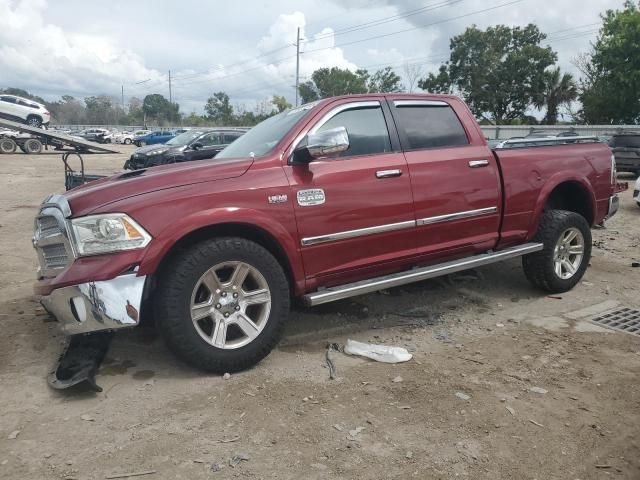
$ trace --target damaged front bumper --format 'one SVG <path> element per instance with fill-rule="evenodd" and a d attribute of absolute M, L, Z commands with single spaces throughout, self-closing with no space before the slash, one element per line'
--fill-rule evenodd
<path fill-rule="evenodd" d="M 47 295 L 41 297 L 41 302 L 45 309 L 56 318 L 62 331 L 67 335 L 83 334 L 100 331 L 121 329 L 138 325 L 142 300 L 146 277 L 133 274 L 128 274 L 104 281 L 97 281 L 59 288 L 52 291 Z"/>

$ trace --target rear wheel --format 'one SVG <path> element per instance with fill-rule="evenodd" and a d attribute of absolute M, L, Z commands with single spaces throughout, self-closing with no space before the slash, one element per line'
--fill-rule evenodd
<path fill-rule="evenodd" d="M 126 145 L 130 145 L 132 143 L 131 139 L 127 138 L 125 138 L 123 142 Z"/>
<path fill-rule="evenodd" d="M 565 292 L 573 288 L 582 278 L 588 265 L 591 255 L 592 238 L 590 228 L 585 218 L 576 213 L 562 210 L 550 210 L 544 213 L 537 233 L 533 240 L 543 243 L 544 250 L 523 257 L 523 265 L 526 277 L 536 286 L 551 293 L 558 293 Z"/>
<path fill-rule="evenodd" d="M 40 127 L 42 124 L 42 120 L 40 117 L 33 115 L 29 115 L 31 116 L 28 116 L 26 121 L 27 125 L 35 127 Z"/>
<path fill-rule="evenodd" d="M 222 238 L 199 243 L 177 256 L 161 275 L 156 300 L 156 319 L 161 332 L 170 348 L 185 361 L 204 370 L 220 373 L 239 371 L 254 365 L 267 356 L 281 337 L 289 309 L 289 287 L 283 269 L 271 253 L 256 243 L 240 238 Z"/>
<path fill-rule="evenodd" d="M 136 144 L 141 147 L 146 146 L 146 142 L 144 141 L 140 141 Z"/>
<path fill-rule="evenodd" d="M 17 147 L 16 143 L 11 139 L 6 137 L 0 139 L 0 153 L 9 154 L 10 154 L 14 153 Z"/>
<path fill-rule="evenodd" d="M 37 154 L 41 153 L 43 146 L 42 144 L 39 140 L 31 138 L 33 139 L 27 139 L 24 145 L 24 149 L 25 153 L 32 154 Z"/>

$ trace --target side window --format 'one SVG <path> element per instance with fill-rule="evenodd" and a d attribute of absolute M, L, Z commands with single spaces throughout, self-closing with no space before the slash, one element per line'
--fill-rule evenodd
<path fill-rule="evenodd" d="M 229 144 L 241 136 L 241 134 L 239 133 L 225 133 L 224 135 L 223 144 Z"/>
<path fill-rule="evenodd" d="M 406 105 L 396 105 L 395 111 L 399 122 L 399 127 L 404 134 L 410 150 L 468 145 L 469 143 L 466 133 L 459 119 L 451 107 L 446 104 L 421 105 L 410 103 Z"/>
<path fill-rule="evenodd" d="M 204 146 L 208 146 L 219 145 L 220 143 L 219 134 L 217 133 L 210 133 L 201 137 L 197 140 L 197 144 L 198 142 Z"/>
<path fill-rule="evenodd" d="M 389 135 L 383 113 L 381 107 L 368 107 L 366 108 L 356 108 L 344 111 L 337 114 L 320 127 L 317 131 L 324 131 L 339 127 L 345 127 L 348 132 L 350 147 L 339 156 L 343 157 L 361 155 L 369 155 L 390 152 L 392 149 Z"/>
<path fill-rule="evenodd" d="M 16 103 L 16 99 L 12 97 L 8 96 L 2 96 L 4 97 L 0 97 L 0 100 L 7 103 L 11 103 L 15 104 Z"/>

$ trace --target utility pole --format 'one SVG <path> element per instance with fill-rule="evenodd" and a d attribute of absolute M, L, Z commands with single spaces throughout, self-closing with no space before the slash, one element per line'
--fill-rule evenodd
<path fill-rule="evenodd" d="M 169 97 L 170 103 L 174 103 L 172 101 L 172 92 L 171 77 L 171 73 L 170 69 L 168 73 L 169 91 Z"/>
<path fill-rule="evenodd" d="M 299 71 L 300 49 L 300 27 L 297 28 L 296 55 L 296 69 L 295 92 L 295 106 L 297 107 L 299 103 Z"/>
<path fill-rule="evenodd" d="M 123 111 L 125 110 L 124 93 L 124 85 L 122 85 L 121 89 L 121 93 L 122 107 Z"/>

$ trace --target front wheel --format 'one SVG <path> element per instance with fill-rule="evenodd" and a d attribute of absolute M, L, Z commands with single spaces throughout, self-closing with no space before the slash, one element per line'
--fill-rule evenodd
<path fill-rule="evenodd" d="M 27 125 L 34 127 L 40 127 L 42 124 L 42 119 L 39 117 L 33 115 L 28 117 L 26 121 Z"/>
<path fill-rule="evenodd" d="M 130 145 L 132 143 L 131 139 L 127 138 L 125 138 L 123 142 L 126 145 Z"/>
<path fill-rule="evenodd" d="M 549 210 L 544 213 L 534 241 L 543 243 L 544 247 L 542 251 L 524 256 L 522 260 L 525 274 L 534 285 L 550 293 L 561 293 L 572 289 L 582 278 L 590 261 L 592 242 L 591 230 L 585 218 L 576 213 L 562 210 Z"/>
<path fill-rule="evenodd" d="M 287 279 L 281 266 L 271 253 L 256 243 L 240 238 L 220 238 L 199 243 L 183 252 L 173 259 L 160 276 L 156 300 L 156 318 L 159 328 L 169 347 L 180 357 L 195 367 L 208 371 L 220 373 L 239 371 L 254 365 L 267 356 L 280 339 L 288 315 L 290 299 Z"/>

